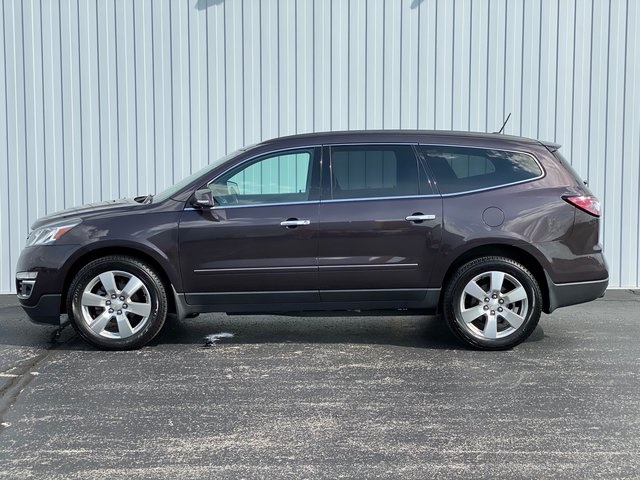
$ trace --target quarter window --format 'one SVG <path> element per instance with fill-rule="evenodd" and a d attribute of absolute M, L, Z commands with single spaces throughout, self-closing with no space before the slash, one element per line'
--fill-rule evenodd
<path fill-rule="evenodd" d="M 421 149 L 434 176 L 440 193 L 445 194 L 462 192 L 494 187 L 529 180 L 539 177 L 543 173 L 538 164 L 531 155 L 522 153 L 491 149 L 459 147 L 422 146 Z"/>
<path fill-rule="evenodd" d="M 301 202 L 310 200 L 312 170 L 314 163 L 314 149 L 283 152 L 267 155 L 233 170 L 207 185 L 212 190 L 216 202 L 222 205 L 227 204 L 240 204 L 240 205 Z"/>
<path fill-rule="evenodd" d="M 331 157 L 332 173 L 331 178 L 332 198 L 337 199 L 367 198 L 419 195 L 417 159 L 411 146 L 407 145 L 391 146 L 383 146 L 337 146 L 331 148 Z"/>

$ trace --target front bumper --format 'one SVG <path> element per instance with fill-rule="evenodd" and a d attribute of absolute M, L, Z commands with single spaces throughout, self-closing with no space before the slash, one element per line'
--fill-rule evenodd
<path fill-rule="evenodd" d="M 26 280 L 33 282 L 29 289 L 23 289 L 25 280 L 15 279 L 19 302 L 29 317 L 35 322 L 56 325 L 60 324 L 60 314 L 64 313 L 63 294 L 66 277 L 72 256 L 77 252 L 79 247 L 75 245 L 42 245 L 29 247 L 23 249 L 16 265 L 16 272 L 37 272 L 37 276 L 32 280 Z"/>
<path fill-rule="evenodd" d="M 547 276 L 547 281 L 549 288 L 549 304 L 547 314 L 558 308 L 592 301 L 603 296 L 608 285 L 609 280 L 608 277 L 601 280 L 556 284 Z"/>
<path fill-rule="evenodd" d="M 45 294 L 40 296 L 40 297 L 35 305 L 27 305 L 23 304 L 21 299 L 19 299 L 22 307 L 31 320 L 37 323 L 41 323 L 55 325 L 59 325 L 61 322 L 61 316 L 60 316 L 62 296 L 61 294 Z"/>

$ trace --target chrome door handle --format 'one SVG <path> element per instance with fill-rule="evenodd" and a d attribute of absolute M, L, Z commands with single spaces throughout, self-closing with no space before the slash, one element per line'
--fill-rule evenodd
<path fill-rule="evenodd" d="M 413 214 L 415 215 L 410 215 L 405 218 L 406 221 L 415 222 L 419 222 L 427 220 L 433 220 L 437 217 L 436 216 L 432 214 Z"/>
<path fill-rule="evenodd" d="M 284 227 L 293 227 L 310 225 L 310 220 L 304 220 L 291 219 L 284 221 L 280 222 L 280 225 Z"/>

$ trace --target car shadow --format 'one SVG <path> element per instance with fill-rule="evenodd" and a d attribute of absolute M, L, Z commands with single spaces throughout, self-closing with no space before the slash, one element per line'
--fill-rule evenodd
<path fill-rule="evenodd" d="M 207 346 L 213 343 L 220 344 L 307 343 L 356 344 L 373 344 L 432 349 L 468 349 L 450 332 L 442 316 L 328 316 L 320 314 L 312 316 L 262 315 L 242 315 L 206 314 L 192 319 L 182 320 L 170 319 L 159 334 L 149 345 L 188 344 Z M 544 338 L 543 328 L 539 325 L 526 342 L 538 341 Z M 220 335 L 215 341 L 208 340 L 213 336 Z"/>
<path fill-rule="evenodd" d="M 409 316 L 324 316 L 244 315 L 207 314 L 191 319 L 182 320 L 170 319 L 151 344 L 195 344 L 204 345 L 212 343 L 207 337 L 218 334 L 230 334 L 233 336 L 219 339 L 220 344 L 308 343 L 357 344 L 381 344 L 421 348 L 442 349 L 463 348 L 452 335 L 441 317 Z"/>

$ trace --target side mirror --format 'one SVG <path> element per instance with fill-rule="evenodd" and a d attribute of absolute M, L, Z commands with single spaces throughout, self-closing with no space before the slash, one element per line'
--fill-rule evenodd
<path fill-rule="evenodd" d="M 194 196 L 194 202 L 195 206 L 205 209 L 214 207 L 214 201 L 213 192 L 208 188 L 203 188 L 205 189 L 196 190 Z"/>

